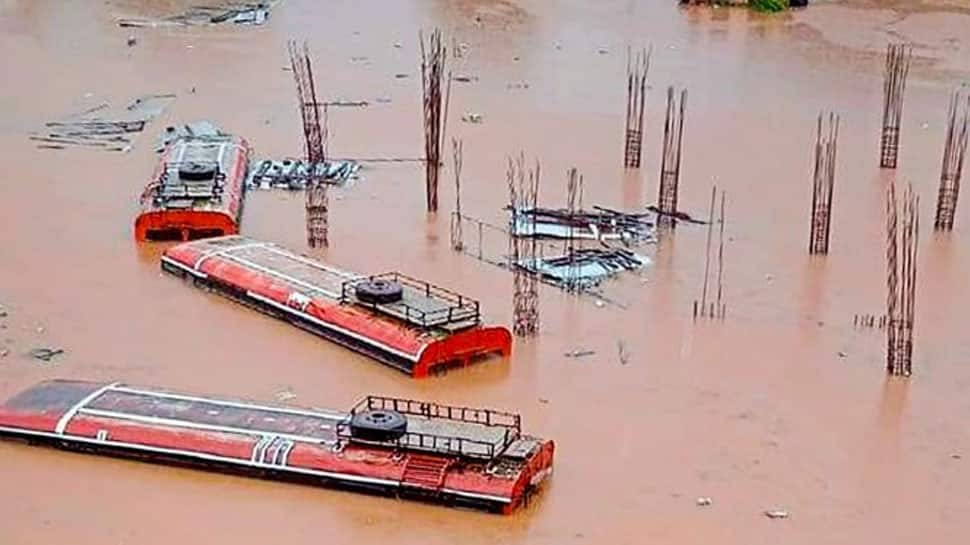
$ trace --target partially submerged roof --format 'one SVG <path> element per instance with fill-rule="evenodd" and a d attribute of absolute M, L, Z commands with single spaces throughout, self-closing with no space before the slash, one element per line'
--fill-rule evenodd
<path fill-rule="evenodd" d="M 194 284 L 208 285 L 217 291 L 273 316 L 284 318 L 300 327 L 367 355 L 417 377 L 426 376 L 430 371 L 468 364 L 492 354 L 510 355 L 512 338 L 506 327 L 483 325 L 478 301 L 461 294 L 397 272 L 372 275 L 364 275 L 344 270 L 310 257 L 297 254 L 273 244 L 236 235 L 192 241 L 169 248 L 161 258 L 163 269 L 178 275 L 194 278 Z M 373 294 L 377 288 L 391 289 L 388 297 Z"/>

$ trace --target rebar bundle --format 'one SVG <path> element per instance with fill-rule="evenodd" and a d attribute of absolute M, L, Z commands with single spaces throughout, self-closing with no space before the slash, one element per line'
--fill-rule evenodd
<path fill-rule="evenodd" d="M 328 236 L 329 227 L 328 225 L 329 203 L 327 183 L 318 180 L 307 187 L 305 204 L 307 236 L 307 243 L 310 248 L 328 247 Z"/>
<path fill-rule="evenodd" d="M 509 234 L 510 258 L 510 267 L 513 272 L 513 333 L 517 336 L 525 337 L 537 334 L 539 323 L 538 292 L 538 275 L 532 271 L 536 269 L 538 241 L 535 237 L 524 238 L 514 236 L 510 230 Z M 526 172 L 524 153 L 520 154 L 516 159 L 508 158 L 507 180 L 510 194 L 513 226 L 519 221 L 518 215 L 522 210 L 536 209 L 540 177 L 540 167 L 537 160 L 534 168 Z M 534 216 L 529 216 L 525 221 L 534 221 Z"/>
<path fill-rule="evenodd" d="M 970 95 L 964 97 L 961 89 L 956 89 L 951 96 L 948 114 L 948 122 L 942 162 L 941 182 L 939 188 L 934 226 L 936 230 L 950 231 L 953 227 L 958 199 L 964 161 L 968 143 L 968 130 L 970 130 Z"/>
<path fill-rule="evenodd" d="M 303 126 L 305 153 L 307 161 L 315 165 L 324 161 L 324 135 L 320 103 L 317 99 L 311 61 L 308 47 L 305 42 L 302 48 L 298 48 L 295 41 L 290 40 L 288 45 L 291 67 L 297 87 L 297 93 Z"/>
<path fill-rule="evenodd" d="M 896 199 L 895 184 L 891 184 L 887 193 L 887 315 L 888 322 L 887 333 L 887 370 L 891 375 L 910 376 L 912 368 L 913 337 L 915 314 L 919 217 L 918 208 L 920 199 L 909 185 L 901 203 Z M 903 218 L 900 223 L 900 212 Z"/>
<path fill-rule="evenodd" d="M 840 117 L 833 113 L 829 113 L 824 132 L 823 125 L 824 114 L 819 115 L 817 125 L 817 133 L 814 154 L 813 192 L 810 225 L 809 254 L 827 254 L 829 249 L 831 215 Z"/>
<path fill-rule="evenodd" d="M 887 49 L 884 74 L 884 102 L 882 131 L 880 149 L 880 166 L 884 168 L 895 169 L 897 164 L 900 136 L 900 130 L 905 90 L 912 54 L 912 47 L 904 44 L 888 44 Z"/>
<path fill-rule="evenodd" d="M 575 216 L 582 211 L 583 187 L 583 177 L 576 168 L 570 168 L 567 172 L 567 209 L 568 220 L 567 237 L 565 243 L 565 255 L 569 262 L 569 273 L 565 288 L 569 291 L 575 291 L 580 289 L 580 280 L 579 269 L 580 263 L 576 258 L 576 236 L 575 231 L 576 225 Z"/>
<path fill-rule="evenodd" d="M 292 70 L 295 79 L 303 127 L 306 162 L 311 166 L 307 186 L 305 206 L 306 214 L 307 244 L 310 248 L 328 247 L 328 215 L 329 211 L 327 186 L 322 177 L 316 175 L 317 171 L 316 165 L 322 165 L 325 160 L 326 133 L 325 112 L 321 113 L 320 103 L 317 98 L 308 46 L 304 43 L 301 51 L 294 41 L 289 41 L 288 47 Z"/>
<path fill-rule="evenodd" d="M 463 143 L 461 140 L 452 138 L 452 145 L 455 186 L 455 211 L 452 216 L 451 227 L 451 246 L 456 251 L 462 251 L 464 247 L 464 243 L 462 227 L 461 188 L 461 184 L 460 180 L 463 163 Z"/>
<path fill-rule="evenodd" d="M 445 75 L 445 68 L 447 56 L 447 48 L 443 45 L 440 29 L 434 29 L 426 45 L 423 33 L 418 32 L 421 46 L 421 60 L 425 146 L 426 188 L 426 204 L 428 212 L 435 212 L 438 208 L 438 182 L 441 164 L 440 154 L 445 142 L 445 130 L 447 119 L 451 80 L 450 73 L 448 76 L 444 96 L 442 92 L 442 81 Z"/>
<path fill-rule="evenodd" d="M 722 302 L 723 294 L 724 227 L 725 217 L 725 205 L 726 199 L 724 191 L 720 191 L 720 210 L 717 222 L 719 225 L 716 278 L 716 294 L 715 301 L 708 301 L 708 295 L 711 271 L 710 263 L 711 255 L 711 247 L 713 236 L 713 227 L 715 223 L 715 207 L 718 192 L 717 187 L 713 185 L 710 205 L 706 246 L 704 274 L 701 299 L 693 301 L 693 318 L 711 318 L 724 319 L 726 315 L 726 304 Z"/>
<path fill-rule="evenodd" d="M 687 95 L 687 89 L 682 90 L 678 101 L 674 91 L 674 86 L 669 86 L 667 94 L 667 104 L 664 133 L 658 201 L 660 213 L 659 221 L 663 224 L 675 225 L 670 218 L 677 213 L 679 176 L 681 163 L 681 153 L 685 110 Z"/>
<path fill-rule="evenodd" d="M 642 149 L 642 140 L 645 110 L 646 84 L 652 50 L 652 46 L 650 50 L 640 49 L 634 57 L 628 48 L 626 123 L 625 129 L 624 164 L 625 168 L 639 168 L 641 163 Z"/>

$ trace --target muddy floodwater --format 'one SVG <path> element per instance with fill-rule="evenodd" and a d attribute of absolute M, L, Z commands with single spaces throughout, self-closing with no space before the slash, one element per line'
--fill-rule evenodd
<path fill-rule="evenodd" d="M 8 314 L 1 322 L 0 397 L 50 377 L 110 380 L 269 401 L 287 390 L 304 406 L 348 407 L 363 393 L 380 393 L 521 411 L 527 430 L 558 442 L 555 474 L 536 501 L 511 517 L 0 443 L 0 544 L 70 543 L 75 545 L 192 543 L 409 544 L 960 544 L 970 539 L 970 294 L 970 203 L 961 202 L 952 234 L 932 233 L 949 92 L 970 76 L 970 12 L 962 1 L 815 2 L 807 9 L 770 17 L 735 9 L 679 8 L 674 1 L 581 0 L 284 0 L 260 27 L 118 28 L 116 17 L 165 15 L 199 2 L 186 0 L 0 0 L 0 302 Z M 464 213 L 501 224 L 506 157 L 520 150 L 542 162 L 541 204 L 562 206 L 568 167 L 585 175 L 585 203 L 628 209 L 656 202 L 666 86 L 689 89 L 679 207 L 703 217 L 713 182 L 727 192 L 723 322 L 692 321 L 691 305 L 702 289 L 706 229 L 685 224 L 648 252 L 654 264 L 608 284 L 609 303 L 540 288 L 541 335 L 514 345 L 513 357 L 419 381 L 161 273 L 157 260 L 166 244 L 135 245 L 131 231 L 139 195 L 155 166 L 154 138 L 166 124 L 204 118 L 248 139 L 259 156 L 299 155 L 302 143 L 292 73 L 285 70 L 287 39 L 307 40 L 315 63 L 319 93 L 328 100 L 367 100 L 370 106 L 330 109 L 330 153 L 342 157 L 420 157 L 422 153 L 418 29 L 438 26 L 462 46 L 450 69 L 472 80 L 452 84 L 448 134 L 464 140 Z M 439 215 L 424 214 L 423 167 L 415 163 L 368 165 L 357 184 L 331 192 L 331 246 L 322 257 L 358 272 L 401 270 L 480 298 L 491 321 L 511 323 L 511 276 L 505 271 L 449 249 L 449 215 L 454 198 L 451 168 L 444 168 Z M 855 315 L 885 312 L 885 189 L 893 179 L 912 183 L 922 199 L 914 373 L 910 380 L 886 379 L 883 334 L 852 327 Z M 88 149 L 38 150 L 27 134 L 102 99 L 116 106 L 146 93 L 175 93 L 178 97 L 125 154 Z M 806 255 L 815 118 L 823 108 L 842 114 L 830 255 L 820 259 Z M 891 39 L 915 44 L 904 109 L 899 170 L 878 170 L 883 51 Z M 259 190 L 247 196 L 243 233 L 305 251 L 302 194 Z M 653 45 L 642 170 L 622 170 L 626 48 Z M 47 364 L 26 354 L 44 345 L 67 350 Z M 786 520 L 770 520 L 763 511 L 788 510 Z M 482 114 L 482 123 L 461 122 L 465 113 Z"/>

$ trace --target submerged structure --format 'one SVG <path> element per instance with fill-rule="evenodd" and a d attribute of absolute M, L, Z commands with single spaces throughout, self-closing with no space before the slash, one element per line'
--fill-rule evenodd
<path fill-rule="evenodd" d="M 509 225 L 511 234 L 516 237 L 537 237 L 542 239 L 612 241 L 619 241 L 627 245 L 636 245 L 655 241 L 655 213 L 627 213 L 594 205 L 593 210 L 577 210 L 542 208 L 509 209 L 511 214 Z"/>
<path fill-rule="evenodd" d="M 540 278 L 545 281 L 568 290 L 581 291 L 598 286 L 601 282 L 623 271 L 635 270 L 651 263 L 647 257 L 622 249 L 577 248 L 564 255 L 540 258 L 530 261 L 522 260 L 516 263 L 516 267 Z"/>
<path fill-rule="evenodd" d="M 155 389 L 79 381 L 57 380 L 37 384 L 0 405 L 0 435 L 78 451 L 204 468 L 278 480 L 293 481 L 417 499 L 448 505 L 475 507 L 508 515 L 526 501 L 552 471 L 554 442 L 522 434 L 520 415 L 484 409 L 449 406 L 403 399 L 368 396 L 346 412 L 302 409 L 182 394 Z"/>
<path fill-rule="evenodd" d="M 418 378 L 496 354 L 506 357 L 511 353 L 511 335 L 505 327 L 483 325 L 479 302 L 463 295 L 396 272 L 373 275 L 363 275 L 342 270 L 271 244 L 239 236 L 229 236 L 185 243 L 167 249 L 160 260 L 163 269 L 275 317 L 283 319 Z"/>
<path fill-rule="evenodd" d="M 136 219 L 134 228 L 136 240 L 187 240 L 238 233 L 250 156 L 250 147 L 246 141 L 237 136 L 223 136 L 178 138 L 167 147 L 150 182 L 141 196 L 142 210 Z"/>
<path fill-rule="evenodd" d="M 276 189 L 303 190 L 307 188 L 311 180 L 318 180 L 325 184 L 340 185 L 358 176 L 360 164 L 352 160 L 325 161 L 317 164 L 310 164 L 302 160 L 294 159 L 277 160 L 267 159 L 256 163 L 248 179 L 247 184 L 247 189 Z"/>

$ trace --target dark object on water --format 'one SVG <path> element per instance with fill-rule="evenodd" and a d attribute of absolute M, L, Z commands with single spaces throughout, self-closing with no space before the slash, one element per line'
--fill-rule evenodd
<path fill-rule="evenodd" d="M 56 356 L 64 353 L 65 351 L 59 348 L 34 348 L 29 353 L 30 356 L 34 358 L 45 362 L 49 362 Z"/>
<path fill-rule="evenodd" d="M 648 211 L 661 215 L 671 217 L 678 220 L 701 225 L 706 224 L 706 222 L 702 220 L 698 220 L 686 213 L 678 211 L 676 212 L 664 212 L 654 205 L 647 206 Z"/>

